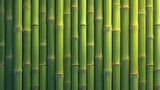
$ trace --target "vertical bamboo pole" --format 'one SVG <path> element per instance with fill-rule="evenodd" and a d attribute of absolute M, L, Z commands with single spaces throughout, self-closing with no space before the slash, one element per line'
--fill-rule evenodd
<path fill-rule="evenodd" d="M 32 24 L 32 90 L 39 90 L 39 0 L 32 0 L 32 22 L 31 20 Z"/>
<path fill-rule="evenodd" d="M 102 47 L 102 40 L 103 34 L 102 36 L 103 22 L 103 0 L 95 0 L 95 90 L 102 90 L 103 88 L 103 79 L 102 70 L 103 66 L 102 61 L 103 63 Z"/>
<path fill-rule="evenodd" d="M 104 47 L 103 45 L 104 51 L 104 90 L 112 90 L 112 0 L 104 0 L 104 45 L 103 43 Z"/>
<path fill-rule="evenodd" d="M 71 90 L 71 1 L 69 0 L 64 0 L 64 89 L 67 90 Z"/>
<path fill-rule="evenodd" d="M 88 24 L 87 31 L 88 29 L 87 34 L 87 41 L 88 39 L 87 44 L 87 57 L 88 55 L 87 60 L 87 84 L 88 88 L 86 89 L 90 90 L 94 90 L 94 0 L 88 0 L 87 5 L 88 5 L 87 12 L 88 12 L 87 15 L 87 26 Z"/>
<path fill-rule="evenodd" d="M 46 31 L 47 33 L 46 28 L 46 0 L 40 0 L 40 90 L 46 90 L 46 47 L 47 49 L 46 44 Z"/>
<path fill-rule="evenodd" d="M 139 78 L 138 71 L 138 0 L 130 0 L 130 90 L 138 90 L 138 76 Z"/>
<path fill-rule="evenodd" d="M 47 9 L 47 90 L 55 90 L 55 0 L 48 0 L 47 5 L 48 6 Z"/>
<path fill-rule="evenodd" d="M 153 64 L 154 66 L 153 59 L 153 0 L 147 0 L 146 3 L 146 19 L 147 17 L 146 22 L 146 49 L 147 47 L 146 52 L 147 50 L 146 55 L 147 53 L 146 57 L 147 56 L 146 58 L 147 62 L 146 60 L 147 64 L 147 90 L 153 90 Z"/>
<path fill-rule="evenodd" d="M 124 90 L 129 90 L 129 0 L 121 0 L 121 89 Z"/>
<path fill-rule="evenodd" d="M 6 12 L 5 15 L 6 13 L 5 23 L 6 21 L 5 26 L 6 30 L 6 34 L 4 35 L 6 35 L 5 39 L 6 37 L 5 45 L 6 43 L 5 52 L 6 50 L 5 61 L 6 59 L 5 66 L 6 66 L 5 73 L 6 71 L 5 76 L 6 77 L 5 80 L 6 80 L 5 83 L 6 83 L 5 85 L 5 89 L 8 90 L 13 90 L 13 72 L 12 74 L 13 70 L 13 59 L 12 46 L 13 48 L 12 43 L 12 37 L 13 21 L 13 0 L 6 0 L 5 5 Z"/>
<path fill-rule="evenodd" d="M 63 24 L 64 26 L 63 22 L 64 24 L 63 19 L 63 13 L 64 15 L 63 8 L 64 10 L 63 6 L 64 8 L 63 4 L 64 5 L 63 1 L 64 2 L 63 0 L 56 0 L 56 90 L 63 90 L 64 88 L 63 89 L 64 77 L 63 62 L 63 50 L 64 52 L 63 47 L 63 40 L 64 42 L 63 38 L 64 40 L 63 35 L 63 31 L 64 27 Z"/>
<path fill-rule="evenodd" d="M 14 68 L 14 90 L 22 90 L 22 0 L 14 0 L 14 18 L 13 16 L 14 22 L 13 37 L 13 52 Z"/>
<path fill-rule="evenodd" d="M 30 90 L 31 88 L 30 89 L 31 85 L 31 0 L 23 0 L 23 32 L 22 30 L 23 36 L 23 43 L 22 41 L 23 45 L 23 90 Z"/>
<path fill-rule="evenodd" d="M 0 90 L 5 90 L 5 0 L 0 0 Z"/>
<path fill-rule="evenodd" d="M 154 0 L 154 6 L 153 4 L 154 8 L 153 6 L 154 10 L 153 8 L 154 12 L 153 10 L 154 14 L 153 18 L 154 16 L 154 90 L 160 90 L 160 77 L 159 79 L 160 73 L 160 54 L 159 56 L 160 50 L 160 4 L 159 6 L 160 0 Z"/>
<path fill-rule="evenodd" d="M 138 50 L 138 54 L 139 70 L 139 89 L 142 90 L 146 90 L 146 0 L 139 0 L 139 5 L 138 14 L 139 20 L 138 18 L 139 24 L 139 37 L 138 41 L 139 39 L 138 46 L 139 46 Z"/>
<path fill-rule="evenodd" d="M 86 47 L 87 39 L 87 32 L 86 34 L 87 30 L 87 18 L 86 20 L 87 16 L 87 11 L 86 13 L 87 9 L 87 1 L 85 0 L 79 0 L 79 90 L 85 90 L 87 89 L 86 80 L 87 82 L 86 77 L 86 70 L 87 70 L 86 66 L 86 62 L 87 56 L 86 58 L 87 52 L 87 45 Z"/>
<path fill-rule="evenodd" d="M 113 90 L 120 90 L 120 0 L 113 0 L 113 31 L 112 29 L 113 33 L 113 64 L 112 62 L 113 68 L 113 83 L 112 87 L 113 85 Z"/>
<path fill-rule="evenodd" d="M 71 4 L 71 10 L 72 14 L 71 15 L 71 19 L 72 21 L 71 20 L 72 26 L 71 24 L 72 30 L 72 90 L 78 90 L 78 37 L 79 39 L 78 32 L 78 0 L 72 0 L 71 2 L 72 6 Z"/>

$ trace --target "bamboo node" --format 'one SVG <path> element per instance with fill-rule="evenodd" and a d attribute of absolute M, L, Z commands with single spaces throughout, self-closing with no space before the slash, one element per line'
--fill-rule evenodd
<path fill-rule="evenodd" d="M 42 11 L 41 10 L 40 14 L 46 14 L 48 12 Z"/>
<path fill-rule="evenodd" d="M 49 18 L 46 20 L 50 21 L 54 21 L 56 19 L 52 18 Z"/>
<path fill-rule="evenodd" d="M 120 8 L 125 9 L 129 9 L 129 7 L 127 6 L 123 6 Z"/>
<path fill-rule="evenodd" d="M 87 87 L 87 85 L 79 85 L 79 87 Z"/>
<path fill-rule="evenodd" d="M 104 29 L 112 29 L 112 27 L 104 27 Z"/>
<path fill-rule="evenodd" d="M 89 43 L 91 44 L 86 44 L 89 46 L 94 46 L 94 43 Z"/>
<path fill-rule="evenodd" d="M 129 61 L 129 59 L 120 59 L 123 61 Z"/>
<path fill-rule="evenodd" d="M 32 64 L 22 64 L 25 66 L 30 66 Z"/>
<path fill-rule="evenodd" d="M 120 64 L 114 64 L 114 63 L 111 65 L 116 66 L 120 66 Z"/>
<path fill-rule="evenodd" d="M 151 36 L 146 36 L 146 38 L 154 39 L 153 38 L 155 37 Z"/>
<path fill-rule="evenodd" d="M 154 26 L 160 26 L 160 24 L 154 24 Z"/>
<path fill-rule="evenodd" d="M 129 74 L 132 76 L 139 76 L 139 74 Z"/>
<path fill-rule="evenodd" d="M 46 64 L 39 64 L 39 66 L 46 66 Z"/>
<path fill-rule="evenodd" d="M 14 70 L 14 72 L 22 72 L 22 70 Z"/>
<path fill-rule="evenodd" d="M 103 18 L 97 18 L 94 20 L 99 21 L 103 21 Z"/>
<path fill-rule="evenodd" d="M 154 66 L 154 64 L 145 64 L 148 66 Z"/>
<path fill-rule="evenodd" d="M 140 56 L 137 58 L 142 58 L 142 59 L 147 57 L 145 56 Z"/>
<path fill-rule="evenodd" d="M 120 31 L 120 29 L 118 30 L 119 29 L 115 30 L 112 30 L 113 32 L 118 31 Z"/>
<path fill-rule="evenodd" d="M 64 74 L 55 74 L 58 76 L 64 76 Z"/>
<path fill-rule="evenodd" d="M 81 24 L 78 26 L 88 26 L 85 24 Z"/>
<path fill-rule="evenodd" d="M 30 8 L 31 4 L 27 4 L 29 5 L 23 5 L 25 8 L 25 6 L 29 6 Z"/>
<path fill-rule="evenodd" d="M 145 85 L 147 83 L 145 82 L 139 82 L 139 84 L 141 84 Z"/>
<path fill-rule="evenodd" d="M 64 56 L 64 59 L 70 60 L 71 58 L 71 56 Z"/>
<path fill-rule="evenodd" d="M 154 71 L 160 71 L 160 69 L 154 69 Z"/>
<path fill-rule="evenodd" d="M 87 64 L 87 66 L 94 66 L 94 64 Z"/>
<path fill-rule="evenodd" d="M 70 15 L 72 13 L 64 13 L 64 15 Z"/>
<path fill-rule="evenodd" d="M 24 29 L 21 31 L 26 32 L 31 32 L 31 30 L 24 30 Z"/>
<path fill-rule="evenodd" d="M 72 36 L 73 39 L 78 39 L 80 37 L 76 36 Z"/>
<path fill-rule="evenodd" d="M 4 14 L 4 11 L 0 11 L 0 14 Z"/>
<path fill-rule="evenodd" d="M 63 25 L 56 25 L 57 28 L 65 27 Z"/>
<path fill-rule="evenodd" d="M 95 58 L 100 59 L 104 58 L 102 57 L 104 56 L 95 56 Z"/>
<path fill-rule="evenodd" d="M 112 70 L 104 70 L 104 72 L 112 72 Z"/>
<path fill-rule="evenodd" d="M 40 87 L 40 85 L 32 85 L 32 87 Z"/>
<path fill-rule="evenodd" d="M 77 64 L 72 64 L 72 66 L 80 66 Z"/>
<path fill-rule="evenodd" d="M 39 71 L 39 69 L 30 69 L 33 71 Z"/>
<path fill-rule="evenodd" d="M 0 46 L 5 46 L 5 44 L 4 43 L 0 43 Z"/>
<path fill-rule="evenodd" d="M 7 60 L 8 59 L 12 59 L 13 58 L 12 54 L 11 56 L 5 56 Z"/>
<path fill-rule="evenodd" d="M 0 64 L 0 66 L 5 66 L 5 64 Z"/>
<path fill-rule="evenodd" d="M 146 8 L 154 8 L 151 6 L 146 6 Z"/>
<path fill-rule="evenodd" d="M 88 11 L 88 14 L 94 14 L 94 12 L 92 11 Z"/>
<path fill-rule="evenodd" d="M 79 71 L 87 71 L 87 69 L 79 69 Z"/>
<path fill-rule="evenodd" d="M 147 13 L 143 12 L 138 12 L 139 15 L 145 15 Z"/>
<path fill-rule="evenodd" d="M 40 25 L 34 24 L 31 25 L 34 26 L 38 26 Z"/>
<path fill-rule="evenodd" d="M 41 43 L 40 46 L 47 46 L 47 44 L 45 43 Z"/>
<path fill-rule="evenodd" d="M 69 83 L 69 85 L 73 83 L 70 82 L 65 82 L 63 83 L 68 85 Z"/>
<path fill-rule="evenodd" d="M 55 57 L 47 57 L 47 59 L 54 60 L 55 60 Z"/>
<path fill-rule="evenodd" d="M 120 6 L 120 4 L 114 4 L 111 6 Z"/>
<path fill-rule="evenodd" d="M 14 27 L 13 30 L 22 30 L 24 28 L 20 27 Z"/>
<path fill-rule="evenodd" d="M 78 8 L 78 6 L 71 6 L 71 8 Z"/>
<path fill-rule="evenodd" d="M 155 87 L 160 87 L 160 85 L 152 85 Z"/>
<path fill-rule="evenodd" d="M 12 21 L 14 19 L 10 18 L 6 18 L 6 21 Z"/>

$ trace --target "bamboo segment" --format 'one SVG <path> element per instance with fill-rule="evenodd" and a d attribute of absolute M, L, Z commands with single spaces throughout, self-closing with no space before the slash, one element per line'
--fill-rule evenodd
<path fill-rule="evenodd" d="M 153 90 L 153 64 L 154 66 L 153 59 L 153 0 L 147 0 L 146 3 L 146 19 L 147 17 L 146 22 L 146 49 L 147 47 L 146 52 L 147 50 L 146 55 L 147 53 L 146 57 L 147 56 L 146 58 L 147 62 L 146 60 L 147 64 L 147 90 Z"/>
<path fill-rule="evenodd" d="M 86 70 L 87 70 L 86 66 L 87 60 L 86 62 L 87 56 L 86 56 L 87 54 L 87 44 L 86 46 L 87 40 L 87 11 L 86 13 L 87 9 L 87 1 L 85 0 L 80 0 L 79 3 L 79 90 L 86 90 L 87 88 L 87 81 L 86 77 L 87 73 Z"/>
<path fill-rule="evenodd" d="M 5 0 L 0 0 L 0 90 L 5 90 Z"/>
<path fill-rule="evenodd" d="M 79 38 L 78 33 L 78 0 L 71 0 L 71 7 L 72 5 L 71 9 L 72 15 L 71 13 L 71 18 L 72 22 L 71 20 L 72 26 L 71 24 L 72 28 L 72 76 L 71 74 L 72 78 L 72 90 L 78 90 L 78 36 Z"/>
<path fill-rule="evenodd" d="M 104 51 L 104 75 L 103 73 L 104 77 L 104 90 L 112 90 L 112 0 L 104 0 L 104 35 L 103 33 L 104 37 L 104 45 L 103 43 L 104 47 L 103 45 Z"/>
<path fill-rule="evenodd" d="M 22 0 L 14 0 L 14 17 L 13 15 L 14 22 L 13 37 L 13 52 L 14 68 L 14 78 L 13 76 L 14 80 L 14 90 L 22 90 Z"/>
<path fill-rule="evenodd" d="M 47 90 L 55 90 L 55 0 L 48 0 L 47 5 L 48 6 L 47 9 Z"/>
<path fill-rule="evenodd" d="M 160 41 L 159 43 L 160 39 L 160 16 L 159 18 L 160 14 L 160 4 L 159 6 L 160 0 L 154 0 L 154 6 L 153 4 L 154 8 L 153 6 L 154 10 L 153 8 L 154 12 L 153 10 L 154 14 L 154 17 L 153 15 L 154 21 L 154 90 L 160 90 L 160 77 L 159 79 L 160 73 L 160 54 L 159 56 L 160 50 Z"/>
<path fill-rule="evenodd" d="M 139 76 L 138 71 L 138 0 L 130 0 L 130 90 L 138 90 L 138 74 Z"/>
<path fill-rule="evenodd" d="M 31 20 L 32 24 L 32 90 L 39 90 L 39 0 L 32 0 L 32 22 Z"/>
<path fill-rule="evenodd" d="M 94 90 L 94 0 L 88 0 L 87 5 L 88 5 L 87 12 L 88 12 L 87 15 L 87 26 L 88 24 L 87 31 L 88 29 L 87 34 L 87 57 L 88 55 L 87 60 L 87 90 Z"/>
<path fill-rule="evenodd" d="M 46 31 L 47 33 L 46 28 L 46 0 L 40 0 L 40 90 L 46 90 L 46 56 L 47 52 L 46 54 L 46 47 L 47 49 L 46 44 Z"/>
<path fill-rule="evenodd" d="M 103 30 L 102 32 L 103 28 L 103 1 L 101 0 L 95 0 L 95 90 L 102 90 L 103 88 L 103 76 L 102 71 L 103 63 L 102 65 L 103 60 L 102 47 L 103 46 L 102 43 L 103 39 L 102 41 L 103 33 L 102 35 Z"/>
<path fill-rule="evenodd" d="M 23 45 L 23 90 L 30 90 L 31 88 L 30 89 L 31 85 L 31 0 L 24 0 L 23 3 L 23 32 L 22 30 L 23 36 L 23 43 L 22 41 Z"/>
<path fill-rule="evenodd" d="M 64 75 L 63 64 L 63 50 L 64 52 L 63 47 L 63 40 L 64 42 L 63 37 L 63 28 L 64 30 L 63 23 L 63 12 L 64 14 L 63 9 L 63 4 L 64 6 L 63 0 L 56 0 L 56 90 L 63 90 Z"/>
<path fill-rule="evenodd" d="M 121 75 L 120 73 L 121 77 L 121 89 L 124 90 L 129 90 L 129 0 L 121 0 Z"/>
<path fill-rule="evenodd" d="M 67 90 L 71 90 L 71 1 L 69 0 L 64 0 L 64 89 Z"/>
<path fill-rule="evenodd" d="M 139 5 L 138 14 L 139 20 L 138 18 L 139 26 L 139 40 L 138 44 L 139 48 L 138 47 L 139 51 L 138 49 L 138 54 L 139 70 L 139 89 L 142 90 L 146 90 L 146 1 L 144 0 L 139 0 Z"/>
<path fill-rule="evenodd" d="M 113 68 L 113 90 L 120 90 L 120 0 L 113 0 L 113 31 L 112 29 L 113 33 L 113 64 L 112 62 Z"/>

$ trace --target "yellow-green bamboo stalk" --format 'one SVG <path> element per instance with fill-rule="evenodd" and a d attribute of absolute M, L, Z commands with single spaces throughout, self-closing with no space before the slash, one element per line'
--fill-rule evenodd
<path fill-rule="evenodd" d="M 139 89 L 142 90 L 146 90 L 146 0 L 139 0 L 139 5 L 138 14 L 139 20 L 138 18 L 139 22 L 139 37 L 138 41 L 139 39 L 138 46 L 139 46 L 138 50 L 138 54 L 139 70 Z"/>
<path fill-rule="evenodd" d="M 31 85 L 31 0 L 23 0 L 23 32 L 22 30 L 23 34 L 23 43 L 22 41 L 23 45 L 23 53 L 22 51 L 23 55 L 23 90 L 30 90 L 31 88 L 30 89 Z"/>

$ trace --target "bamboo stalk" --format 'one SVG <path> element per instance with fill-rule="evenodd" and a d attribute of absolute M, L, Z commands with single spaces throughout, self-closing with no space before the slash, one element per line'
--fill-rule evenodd
<path fill-rule="evenodd" d="M 104 37 L 104 45 L 103 43 L 104 47 L 103 45 L 104 51 L 104 75 L 103 73 L 104 77 L 104 90 L 112 90 L 112 0 L 104 0 L 104 35 L 103 33 Z"/>
<path fill-rule="evenodd" d="M 63 32 L 64 27 L 63 24 L 64 26 L 63 21 L 63 12 L 64 14 L 63 9 L 64 2 L 63 4 L 63 2 L 65 1 L 61 0 L 56 0 L 56 90 L 61 90 L 65 89 L 63 87 L 64 77 L 63 62 L 63 52 L 64 54 L 63 50 L 64 52 L 63 47 L 63 40 L 64 42 L 63 34 L 64 30 Z"/>
<path fill-rule="evenodd" d="M 0 90 L 5 90 L 5 0 L 0 0 Z"/>
<path fill-rule="evenodd" d="M 13 15 L 14 22 L 13 37 L 13 52 L 14 68 L 14 90 L 22 90 L 22 0 L 14 0 L 14 17 Z"/>
<path fill-rule="evenodd" d="M 102 90 L 103 88 L 103 78 L 102 71 L 103 63 L 102 65 L 103 60 L 102 49 L 102 40 L 103 42 L 102 38 L 103 36 L 102 34 L 103 30 L 102 32 L 103 26 L 103 1 L 101 0 L 95 0 L 95 90 Z"/>
<path fill-rule="evenodd" d="M 78 90 L 78 63 L 79 65 L 78 60 L 78 37 L 79 39 L 78 32 L 78 0 L 72 0 L 71 3 L 72 8 L 71 6 L 71 11 L 72 15 L 71 13 L 71 18 L 72 22 L 71 20 L 72 26 L 71 24 L 72 32 L 71 30 L 72 34 L 72 90 Z"/>
<path fill-rule="evenodd" d="M 147 47 L 146 52 L 147 50 L 146 55 L 147 57 L 146 58 L 147 62 L 146 60 L 147 64 L 147 90 L 153 90 L 153 64 L 154 66 L 153 59 L 153 0 L 147 0 L 146 3 L 146 19 L 147 17 L 146 22 L 146 49 Z"/>
<path fill-rule="evenodd" d="M 139 76 L 138 71 L 138 0 L 130 0 L 130 90 L 138 90 L 138 74 Z"/>
<path fill-rule="evenodd" d="M 113 90 L 120 90 L 120 0 L 113 0 L 113 31 L 112 29 L 113 33 L 113 61 L 112 66 L 113 64 L 112 68 L 113 66 L 113 83 L 112 87 L 113 85 Z"/>
<path fill-rule="evenodd" d="M 32 24 L 32 28 L 31 26 L 32 32 L 32 90 L 39 90 L 39 0 L 32 0 L 32 22 L 31 20 Z"/>
<path fill-rule="evenodd" d="M 46 45 L 46 35 L 47 37 L 46 32 L 47 32 L 46 29 L 46 0 L 40 0 L 40 90 L 46 90 L 46 84 L 47 86 L 46 81 L 46 53 L 47 55 L 46 50 L 47 46 Z"/>
<path fill-rule="evenodd" d="M 154 8 L 153 6 L 154 10 L 153 8 L 154 12 L 153 10 L 154 14 L 153 18 L 154 20 L 154 90 L 160 90 L 160 77 L 159 79 L 160 73 L 160 54 L 159 56 L 160 50 L 160 41 L 159 43 L 160 39 L 160 16 L 159 18 L 160 14 L 160 4 L 159 6 L 160 0 L 154 0 L 154 6 L 153 4 Z"/>
<path fill-rule="evenodd" d="M 86 62 L 87 56 L 86 58 L 87 52 L 87 44 L 86 46 L 87 40 L 87 11 L 86 13 L 87 9 L 87 1 L 85 0 L 80 0 L 79 3 L 79 90 L 86 90 L 87 88 L 87 81 L 86 77 L 87 73 L 86 70 L 87 70 L 86 66 L 87 60 Z"/>
<path fill-rule="evenodd" d="M 48 6 L 47 9 L 47 20 L 48 18 L 47 23 L 47 90 L 55 90 L 55 0 L 48 0 L 47 5 Z"/>
<path fill-rule="evenodd" d="M 87 60 L 87 90 L 94 90 L 94 0 L 88 0 L 87 5 L 88 5 L 87 12 L 88 12 L 87 15 L 87 26 L 88 24 L 87 31 L 88 29 L 87 34 L 87 57 L 88 55 Z"/>
<path fill-rule="evenodd" d="M 69 0 L 64 0 L 64 90 L 71 90 L 71 1 Z"/>
<path fill-rule="evenodd" d="M 12 74 L 13 70 L 13 59 L 12 46 L 13 48 L 12 43 L 13 43 L 12 41 L 12 37 L 13 21 L 13 9 L 12 11 L 13 5 L 13 0 L 6 0 L 5 4 L 6 14 L 5 12 L 6 16 L 6 19 L 5 17 L 6 23 L 5 22 L 6 34 L 6 38 L 5 36 L 6 40 L 5 42 L 6 44 L 5 52 L 6 51 L 5 55 L 6 53 L 5 58 L 6 62 L 5 63 L 6 66 L 5 73 L 6 71 L 5 75 L 6 79 L 5 77 L 5 84 L 6 82 L 5 87 L 5 89 L 8 90 L 13 90 L 13 72 Z"/>
<path fill-rule="evenodd" d="M 121 89 L 124 90 L 129 90 L 129 0 L 121 0 Z"/>
<path fill-rule="evenodd" d="M 23 32 L 22 30 L 23 36 L 23 43 L 22 41 L 23 45 L 23 53 L 22 51 L 23 55 L 23 90 L 30 90 L 31 88 L 30 89 L 31 85 L 31 0 L 24 0 L 23 3 Z"/>
<path fill-rule="evenodd" d="M 146 1 L 144 0 L 139 0 L 139 5 L 138 14 L 139 20 L 138 18 L 139 24 L 139 40 L 138 44 L 139 48 L 138 47 L 139 51 L 138 49 L 138 54 L 139 70 L 139 89 L 142 90 L 146 90 Z"/>

